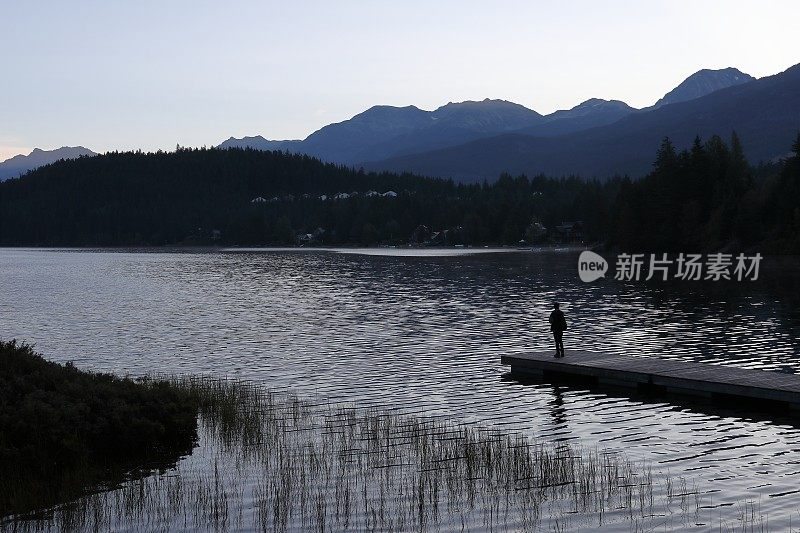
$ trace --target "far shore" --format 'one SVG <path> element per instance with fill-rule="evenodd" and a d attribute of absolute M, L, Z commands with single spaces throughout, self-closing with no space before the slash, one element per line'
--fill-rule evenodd
<path fill-rule="evenodd" d="M 363 253 L 371 255 L 414 255 L 414 251 L 421 255 L 433 255 L 437 252 L 445 252 L 454 255 L 486 253 L 535 252 L 577 252 L 590 249 L 597 249 L 601 246 L 597 244 L 554 244 L 552 245 L 491 245 L 469 246 L 437 246 L 387 245 L 366 246 L 360 245 L 308 246 L 195 246 L 170 245 L 166 246 L 67 246 L 63 247 L 43 246 L 30 246 L 8 247 L 0 246 L 0 250 L 47 251 L 80 251 L 142 253 L 203 253 L 226 252 L 257 252 L 261 251 L 280 252 L 296 252 L 308 251 L 342 253 Z"/>

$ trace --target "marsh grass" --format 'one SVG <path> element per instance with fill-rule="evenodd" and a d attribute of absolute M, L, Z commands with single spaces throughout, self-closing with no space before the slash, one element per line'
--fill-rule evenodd
<path fill-rule="evenodd" d="M 342 531 L 477 530 L 570 531 L 580 527 L 603 527 L 616 524 L 615 529 L 643 531 L 697 523 L 702 496 L 683 479 L 659 476 L 660 484 L 649 467 L 633 464 L 617 453 L 536 442 L 523 435 L 400 412 L 304 400 L 292 394 L 272 391 L 248 382 L 193 377 L 170 380 L 192 396 L 200 408 L 200 447 L 174 470 L 134 479 L 115 490 L 97 493 L 51 509 L 46 519 L 5 521 L 3 529 L 18 531 L 50 529 L 75 530 L 127 529 L 153 531 L 179 529 L 225 530 L 246 528 L 267 531 Z"/>

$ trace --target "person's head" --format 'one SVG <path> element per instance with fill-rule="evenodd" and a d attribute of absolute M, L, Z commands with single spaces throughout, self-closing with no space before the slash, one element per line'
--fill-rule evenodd
<path fill-rule="evenodd" d="M 554 302 L 554 309 L 557 310 L 559 309 L 559 304 L 558 302 Z"/>

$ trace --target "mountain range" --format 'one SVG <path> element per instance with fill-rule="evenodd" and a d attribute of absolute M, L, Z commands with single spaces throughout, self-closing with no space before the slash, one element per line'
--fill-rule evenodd
<path fill-rule="evenodd" d="M 775 158 L 787 152 L 787 129 L 800 127 L 796 111 L 800 98 L 789 86 L 778 102 L 769 102 L 769 87 L 790 83 L 791 70 L 760 81 L 734 68 L 716 70 L 704 69 L 691 75 L 650 107 L 636 109 L 619 100 L 590 99 L 570 109 L 543 115 L 518 104 L 501 100 L 490 100 L 449 103 L 430 112 L 414 107 L 375 106 L 345 121 L 325 126 L 302 140 L 270 141 L 262 137 L 230 138 L 220 148 L 243 147 L 304 153 L 327 161 L 376 170 L 409 171 L 434 176 L 455 178 L 460 181 L 493 180 L 504 171 L 534 173 L 546 172 L 558 175 L 576 173 L 586 176 L 605 176 L 626 173 L 637 176 L 647 172 L 651 155 L 665 135 L 674 136 L 679 148 L 688 145 L 697 134 L 729 136 L 734 129 L 746 137 L 747 154 L 756 160 Z M 741 97 L 743 108 L 737 108 L 736 99 Z M 758 138 L 759 132 L 767 133 L 766 138 Z M 701 100 L 701 104 L 680 106 Z M 742 92 L 733 89 L 748 87 Z"/>
<path fill-rule="evenodd" d="M 700 70 L 687 78 L 652 105 L 638 110 L 619 100 L 589 99 L 574 107 L 544 115 L 516 103 L 500 100 L 450 102 L 430 112 L 414 106 L 401 107 L 377 105 L 344 121 L 325 126 L 301 140 L 270 140 L 260 136 L 227 139 L 218 148 L 246 148 L 307 154 L 325 161 L 369 169 L 415 173 L 464 181 L 495 180 L 502 172 L 597 177 L 625 174 L 638 178 L 650 169 L 652 154 L 666 135 L 679 148 L 687 147 L 697 135 L 704 137 L 716 134 L 726 137 L 736 130 L 752 162 L 773 160 L 787 154 L 789 142 L 800 127 L 800 64 L 777 75 L 757 79 L 736 69 Z M 0 180 L 15 177 L 41 165 L 95 153 L 83 147 L 66 147 L 48 151 L 36 149 L 28 155 L 20 155 L 0 163 Z"/>
<path fill-rule="evenodd" d="M 640 177 L 651 169 L 652 155 L 664 137 L 669 137 L 677 148 L 689 147 L 697 135 L 705 139 L 716 134 L 728 139 L 735 130 L 744 148 L 746 156 L 753 163 L 773 160 L 787 155 L 800 127 L 800 64 L 779 74 L 729 86 L 693 99 L 632 112 L 612 123 L 556 136 L 534 136 L 519 132 L 489 137 L 452 147 L 390 158 L 365 164 L 366 168 L 394 171 L 408 171 L 426 175 L 455 178 L 461 181 L 493 180 L 503 172 L 533 175 L 544 173 L 551 176 L 572 175 L 603 178 L 618 174 Z"/>
<path fill-rule="evenodd" d="M 27 155 L 17 155 L 0 163 L 0 181 L 18 176 L 41 166 L 55 162 L 64 159 L 74 159 L 83 156 L 87 156 L 98 155 L 94 152 L 81 146 L 74 147 L 64 147 L 52 150 L 44 150 L 36 148 Z"/>

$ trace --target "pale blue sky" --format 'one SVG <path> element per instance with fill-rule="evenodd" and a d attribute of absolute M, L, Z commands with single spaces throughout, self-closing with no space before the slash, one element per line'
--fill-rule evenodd
<path fill-rule="evenodd" d="M 0 160 L 36 147 L 48 149 L 64 145 L 83 145 L 97 151 L 141 148 L 147 150 L 217 144 L 228 137 L 261 134 L 269 138 L 301 138 L 325 124 L 343 120 L 375 104 L 410 105 L 430 110 L 450 101 L 490 98 L 508 99 L 544 113 L 573 106 L 590 97 L 621 99 L 638 108 L 651 104 L 696 69 L 734 66 L 757 77 L 777 73 L 800 61 L 800 1 L 561 1 L 349 1 L 337 2 L 71 1 L 0 0 L 0 48 L 3 52 L 0 85 Z"/>

